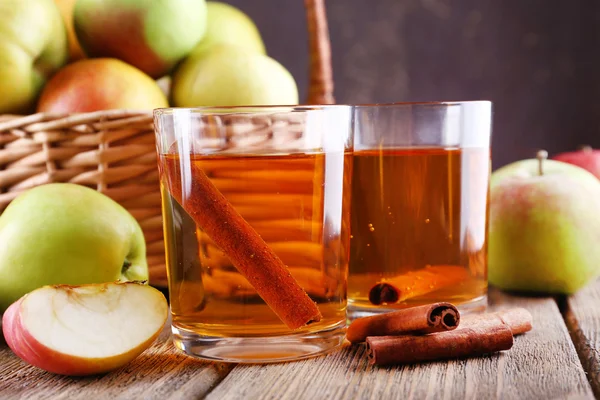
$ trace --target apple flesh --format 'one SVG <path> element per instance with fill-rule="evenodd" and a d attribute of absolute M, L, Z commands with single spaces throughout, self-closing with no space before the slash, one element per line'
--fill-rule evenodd
<path fill-rule="evenodd" d="M 293 77 L 283 66 L 273 59 L 261 54 L 248 51 L 239 46 L 231 45 L 216 45 L 206 54 L 195 54 L 189 57 L 177 68 L 172 81 L 172 92 L 174 105 L 182 107 L 207 106 L 277 105 L 293 105 L 298 103 L 298 90 Z"/>
<path fill-rule="evenodd" d="M 153 78 L 158 79 L 166 74 L 195 47 L 205 33 L 206 25 L 206 4 L 204 0 L 165 0 L 161 1 L 151 0 L 78 0 L 75 6 L 74 15 L 75 30 L 82 46 L 89 56 L 117 58 L 140 69 Z"/>
<path fill-rule="evenodd" d="M 64 183 L 54 183 L 39 186 L 24 192 L 11 202 L 0 216 L 0 314 L 12 303 L 27 293 L 45 285 L 60 284 L 75 285 L 118 281 L 142 281 L 148 279 L 148 271 L 144 235 L 138 223 L 127 210 L 110 198 L 92 189 L 80 185 Z"/>
<path fill-rule="evenodd" d="M 206 54 L 214 46 L 218 44 L 228 44 L 237 45 L 248 51 L 262 54 L 266 54 L 265 46 L 258 29 L 252 20 L 243 12 L 234 6 L 220 2 L 209 1 L 206 3 L 207 9 L 207 24 L 206 31 L 202 39 L 195 48 L 192 53 L 195 55 L 202 53 Z"/>
<path fill-rule="evenodd" d="M 2 327 L 5 339 L 8 345 L 18 357 L 37 367 L 53 373 L 74 376 L 100 374 L 119 368 L 134 359 L 153 343 L 163 328 L 168 315 L 168 305 L 162 293 L 149 286 L 133 282 L 127 283 L 112 283 L 75 286 L 60 285 L 43 287 L 28 294 L 11 305 L 4 315 Z"/>
<path fill-rule="evenodd" d="M 67 36 L 60 12 L 52 0 L 2 0 L 0 6 L 0 114 L 9 113 L 29 113 L 35 109 L 35 103 L 41 90 L 48 78 L 67 62 L 68 54 Z"/>
<path fill-rule="evenodd" d="M 585 169 L 600 179 L 600 150 L 594 150 L 589 146 L 585 146 L 578 151 L 562 153 L 554 156 L 553 159 L 557 161 L 565 162 Z"/>
<path fill-rule="evenodd" d="M 116 59 L 85 59 L 68 65 L 53 76 L 44 89 L 38 103 L 38 112 L 75 113 L 114 109 L 124 109 L 149 110 L 168 106 L 167 98 L 156 82 L 148 76 L 134 67 Z"/>
<path fill-rule="evenodd" d="M 490 283 L 502 289 L 546 293 L 572 294 L 600 274 L 600 202 L 600 181 L 584 169 L 558 161 L 530 159 L 516 162 L 499 169 L 492 174 L 491 188 L 488 261 L 488 277 Z"/>

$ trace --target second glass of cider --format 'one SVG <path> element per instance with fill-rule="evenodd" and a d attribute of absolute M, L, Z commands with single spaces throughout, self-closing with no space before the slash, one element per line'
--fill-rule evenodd
<path fill-rule="evenodd" d="M 448 103 L 405 103 L 356 106 L 354 110 L 355 146 L 353 161 L 350 262 L 348 288 L 350 318 L 369 314 L 442 301 L 455 303 L 464 310 L 483 310 L 487 303 L 487 226 L 490 168 L 491 103 L 486 101 Z"/>

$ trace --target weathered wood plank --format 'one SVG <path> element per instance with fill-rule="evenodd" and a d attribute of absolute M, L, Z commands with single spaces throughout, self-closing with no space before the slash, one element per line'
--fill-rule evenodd
<path fill-rule="evenodd" d="M 363 347 L 347 347 L 326 357 L 293 363 L 258 366 L 236 366 L 201 362 L 179 354 L 168 339 L 168 328 L 164 331 L 155 345 L 131 364 L 118 371 L 101 377 L 89 378 L 72 378 L 55 376 L 26 365 L 15 357 L 0 338 L 0 398 L 20 399 L 141 398 L 149 399 L 160 398 L 200 398 L 208 395 L 208 399 L 235 398 L 319 398 L 329 399 L 364 398 L 521 398 L 592 398 L 592 393 L 555 302 L 549 298 L 525 298 L 508 296 L 492 290 L 491 297 L 493 307 L 526 306 L 534 316 L 534 331 L 517 339 L 514 347 L 510 352 L 474 359 L 386 368 L 373 367 L 367 363 Z M 597 349 L 598 342 L 589 345 Z M 589 332 L 597 331 L 591 325 Z"/>
<path fill-rule="evenodd" d="M 0 398 L 13 400 L 22 399 L 34 400 L 41 399 L 138 399 L 189 399 L 203 397 L 230 372 L 234 365 L 203 362 L 183 355 L 174 347 L 170 339 L 170 327 L 167 325 L 154 345 L 135 360 L 121 369 L 100 377 L 74 378 L 54 375 L 25 364 L 12 353 L 0 334 Z"/>
<path fill-rule="evenodd" d="M 594 398 L 556 303 L 552 298 L 528 298 L 511 296 L 492 290 L 490 294 L 492 308 L 523 306 L 530 310 L 534 318 L 534 331 L 517 338 L 513 349 L 504 353 L 473 359 L 384 368 L 371 366 L 367 363 L 363 347 L 346 347 L 342 350 L 320 358 L 291 363 L 259 366 L 239 365 L 208 395 L 207 399 L 239 398 L 308 399 L 381 399 L 385 398 L 412 399 L 442 399 L 465 398 L 473 399 L 502 398 L 536 399 L 545 398 Z"/>
<path fill-rule="evenodd" d="M 588 379 L 597 398 L 600 398 L 600 284 L 600 280 L 593 283 L 580 291 L 576 294 L 566 299 L 566 303 L 563 311 L 567 325 L 583 366 L 587 374 Z"/>

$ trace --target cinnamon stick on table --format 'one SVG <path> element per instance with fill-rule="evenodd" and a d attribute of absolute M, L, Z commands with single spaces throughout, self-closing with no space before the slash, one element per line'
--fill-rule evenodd
<path fill-rule="evenodd" d="M 280 319 L 291 329 L 296 329 L 312 322 L 320 321 L 322 317 L 316 305 L 293 277 L 280 259 L 251 226 L 241 216 L 213 184 L 201 168 L 194 163 L 187 164 L 186 174 L 182 177 L 179 159 L 174 157 L 164 157 L 161 170 L 168 182 L 167 186 L 172 196 L 177 200 L 198 226 L 202 228 L 225 253 L 233 264 Z"/>
<path fill-rule="evenodd" d="M 377 365 L 406 364 L 424 361 L 430 361 L 481 355 L 509 349 L 513 346 L 513 336 L 509 327 L 502 324 L 494 325 L 474 326 L 470 328 L 461 328 L 451 331 L 420 336 L 374 337 L 367 338 L 367 351 L 370 362 Z"/>
<path fill-rule="evenodd" d="M 382 336 L 369 337 L 366 339 L 368 355 L 371 363 L 379 365 L 402 364 L 436 360 L 476 356 L 510 349 L 513 344 L 513 334 L 523 333 L 531 329 L 531 314 L 526 310 L 518 308 L 496 313 L 470 316 L 462 319 L 468 323 L 462 324 L 455 330 L 424 335 Z"/>
<path fill-rule="evenodd" d="M 401 302 L 407 299 L 423 295 L 460 282 L 465 280 L 470 276 L 465 267 L 457 266 L 428 266 L 420 270 L 410 272 L 390 278 L 383 279 L 375 284 L 370 290 L 369 295 L 369 300 L 372 304 L 379 305 L 384 303 L 391 304 Z"/>
<path fill-rule="evenodd" d="M 357 319 L 352 322 L 347 330 L 346 339 L 352 343 L 363 342 L 368 337 L 398 335 L 408 333 L 429 333 L 453 330 L 459 325 L 460 315 L 455 306 L 449 303 L 442 302 L 410 308 Z"/>
<path fill-rule="evenodd" d="M 513 335 L 521 334 L 530 331 L 532 328 L 532 316 L 525 308 L 512 308 L 491 313 L 481 314 L 476 314 L 465 316 L 461 322 L 460 327 L 467 327 L 486 324 L 495 325 L 502 323 L 508 326 L 511 330 Z"/>

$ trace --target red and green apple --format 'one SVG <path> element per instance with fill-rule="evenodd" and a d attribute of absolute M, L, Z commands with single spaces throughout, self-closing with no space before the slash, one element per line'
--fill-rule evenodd
<path fill-rule="evenodd" d="M 541 152 L 538 159 L 522 160 L 500 168 L 492 174 L 489 231 L 489 251 L 488 274 L 490 283 L 502 289 L 535 292 L 572 294 L 600 274 L 600 185 L 600 181 L 589 172 L 579 167 L 558 161 L 546 160 L 547 153 Z"/>
<path fill-rule="evenodd" d="M 155 81 L 138 69 L 117 59 L 99 58 L 81 60 L 66 66 L 53 76 L 44 89 L 40 97 L 37 108 L 39 112 L 55 112 L 64 113 L 87 112 L 112 109 L 124 109 L 149 110 L 168 106 L 168 101 L 163 91 Z"/>
<path fill-rule="evenodd" d="M 74 12 L 74 24 L 78 39 L 87 54 L 91 57 L 99 57 L 116 58 L 136 67 L 155 79 L 160 78 L 165 75 L 194 48 L 204 35 L 206 28 L 206 4 L 204 0 L 77 0 Z"/>

